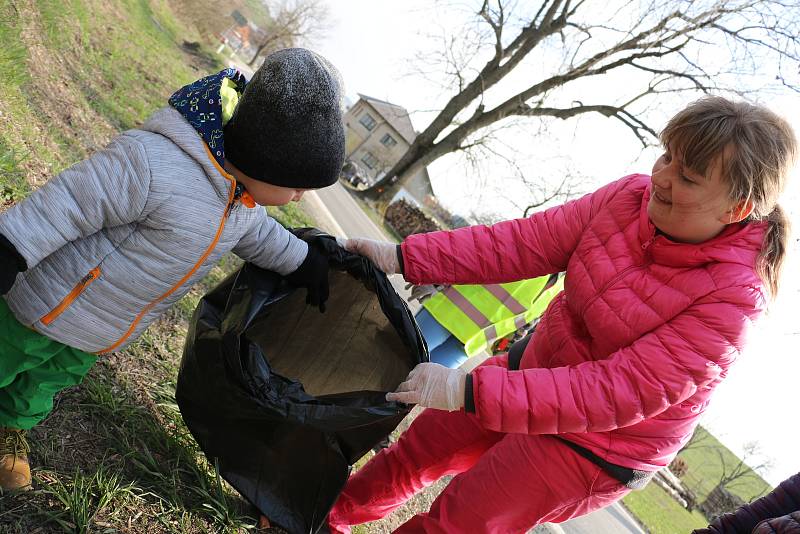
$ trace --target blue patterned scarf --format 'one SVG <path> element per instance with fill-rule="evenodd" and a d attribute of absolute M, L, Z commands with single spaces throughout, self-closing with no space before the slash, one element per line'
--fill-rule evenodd
<path fill-rule="evenodd" d="M 239 92 L 244 91 L 247 81 L 244 75 L 233 68 L 227 68 L 217 73 L 200 79 L 176 91 L 169 99 L 169 104 L 181 113 L 194 128 L 207 144 L 218 164 L 224 168 L 225 155 L 224 148 L 222 112 L 220 90 L 223 78 L 229 78 L 235 83 Z"/>

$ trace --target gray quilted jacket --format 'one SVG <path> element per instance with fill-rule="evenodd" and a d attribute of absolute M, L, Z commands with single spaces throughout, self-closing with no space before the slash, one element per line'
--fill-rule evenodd
<path fill-rule="evenodd" d="M 234 178 L 221 170 L 196 130 L 173 108 L 164 108 L 154 114 L 141 128 L 122 133 L 104 149 L 59 174 L 25 200 L 0 215 L 0 233 L 6 236 L 27 261 L 28 270 L 20 274 L 5 300 L 19 321 L 52 339 L 87 352 L 101 353 L 121 349 L 140 335 L 152 321 L 184 295 L 228 250 L 263 268 L 285 274 L 295 271 L 307 254 L 307 246 L 269 217 L 263 207 L 248 208 L 234 198 Z"/>

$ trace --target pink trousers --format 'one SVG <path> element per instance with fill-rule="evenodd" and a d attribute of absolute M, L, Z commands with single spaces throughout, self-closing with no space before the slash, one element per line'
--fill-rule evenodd
<path fill-rule="evenodd" d="M 333 533 L 348 533 L 352 525 L 380 519 L 402 505 L 417 492 L 446 475 L 457 475 L 434 502 L 429 512 L 416 515 L 395 531 L 405 533 L 523 533 L 539 523 L 565 521 L 603 507 L 621 498 L 630 490 L 554 437 L 545 435 L 504 434 L 484 429 L 474 414 L 427 409 L 423 411 L 394 445 L 382 451 L 351 477 L 329 515 L 329 524 Z"/>

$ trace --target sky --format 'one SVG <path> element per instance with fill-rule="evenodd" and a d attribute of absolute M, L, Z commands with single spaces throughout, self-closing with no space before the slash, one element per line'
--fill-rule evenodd
<path fill-rule="evenodd" d="M 797 423 L 797 382 L 800 375 L 800 327 L 794 314 L 800 306 L 800 280 L 791 274 L 800 272 L 798 239 L 793 239 L 781 292 L 770 313 L 756 328 L 748 349 L 720 387 L 701 423 L 739 455 L 745 443 L 755 440 L 774 465 L 764 477 L 774 485 L 800 470 L 800 459 L 796 452 L 800 437 L 800 427 Z M 328 36 L 311 46 L 338 67 L 342 74 L 349 99 L 354 102 L 360 93 L 401 105 L 410 111 L 415 128 L 419 131 L 432 119 L 445 94 L 440 88 L 414 71 L 419 66 L 418 53 L 431 45 L 427 35 L 441 35 L 443 30 L 458 27 L 461 16 L 440 7 L 438 13 L 431 11 L 432 2 L 417 0 L 394 2 L 383 0 L 324 0 L 329 7 L 332 21 Z M 554 158 L 586 178 L 583 188 L 587 192 L 604 183 L 633 172 L 648 173 L 657 154 L 655 150 L 642 151 L 633 135 L 617 122 L 601 117 L 586 117 L 578 121 L 553 125 L 545 138 L 525 134 L 526 125 L 508 134 L 517 149 L 519 161 L 541 173 L 555 168 Z M 460 158 L 447 156 L 429 166 L 433 187 L 442 202 L 451 209 L 488 210 L 510 218 L 520 216 L 520 212 L 496 193 L 496 183 L 502 183 L 507 196 L 514 197 L 517 193 L 510 181 L 491 178 L 464 180 L 472 172 Z M 800 232 L 800 177 L 797 171 L 782 202 Z M 768 104 L 780 113 L 800 109 L 797 96 L 770 97 Z M 800 116 L 786 116 L 800 133 Z"/>

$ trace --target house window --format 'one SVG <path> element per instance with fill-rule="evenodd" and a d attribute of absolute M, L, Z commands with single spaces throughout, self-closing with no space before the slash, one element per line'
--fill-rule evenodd
<path fill-rule="evenodd" d="M 376 125 L 376 120 L 368 113 L 364 113 L 359 120 L 359 121 L 366 129 L 371 131 Z"/>
<path fill-rule="evenodd" d="M 388 133 L 387 133 L 381 138 L 380 142 L 385 146 L 388 148 L 390 148 L 398 144 L 397 143 L 397 142 L 394 137 L 393 137 Z"/>
<path fill-rule="evenodd" d="M 379 162 L 377 158 L 371 153 L 367 151 L 361 159 L 361 160 L 369 169 L 373 169 L 377 166 Z"/>

